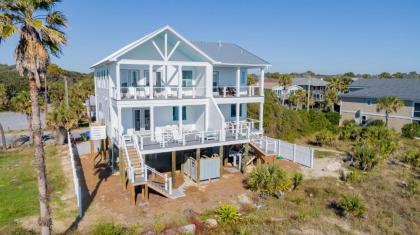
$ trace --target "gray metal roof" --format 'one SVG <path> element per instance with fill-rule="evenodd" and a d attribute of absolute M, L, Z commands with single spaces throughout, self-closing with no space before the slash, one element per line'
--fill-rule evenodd
<path fill-rule="evenodd" d="M 264 60 L 248 51 L 237 45 L 232 43 L 218 42 L 212 42 L 194 41 L 193 44 L 210 57 L 214 60 L 220 63 L 227 64 L 231 64 L 254 65 L 270 65 L 270 63 Z"/>
<path fill-rule="evenodd" d="M 325 81 L 321 79 L 315 78 L 308 78 L 296 77 L 298 78 L 293 78 L 293 85 L 302 86 L 308 86 L 310 81 L 310 85 L 313 86 L 326 86 L 328 83 Z"/>
<path fill-rule="evenodd" d="M 420 100 L 420 79 L 359 79 L 351 84 L 349 87 L 352 88 L 361 88 L 361 89 L 349 92 L 350 93 L 341 94 L 341 97 L 370 98 L 378 98 L 386 96 L 395 96 L 403 100 L 410 100 L 408 101 L 416 100 Z"/>

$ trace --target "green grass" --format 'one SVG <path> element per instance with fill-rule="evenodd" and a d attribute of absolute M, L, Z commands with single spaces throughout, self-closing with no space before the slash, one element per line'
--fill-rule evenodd
<path fill-rule="evenodd" d="M 33 155 L 32 148 L 25 147 L 3 153 L 0 153 L 0 206 L 0 228 L 12 223 L 16 219 L 23 217 L 37 214 L 39 210 L 37 182 L 37 177 L 35 163 Z M 61 193 L 65 187 L 65 178 L 63 174 L 58 152 L 58 148 L 54 146 L 45 146 L 46 156 L 47 174 L 51 199 L 53 203 L 59 203 L 59 198 Z"/>

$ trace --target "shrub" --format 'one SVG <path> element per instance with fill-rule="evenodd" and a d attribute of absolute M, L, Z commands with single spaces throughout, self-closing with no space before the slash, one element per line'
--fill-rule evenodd
<path fill-rule="evenodd" d="M 276 165 L 260 165 L 255 167 L 247 181 L 247 185 L 251 190 L 256 191 L 265 195 L 276 196 L 280 192 L 284 192 L 290 190 L 292 185 L 292 181 L 290 177 L 280 167 Z"/>
<path fill-rule="evenodd" d="M 352 168 L 348 174 L 346 178 L 346 181 L 348 181 L 352 183 L 358 183 L 362 181 L 364 174 L 364 172 L 363 172 L 358 169 Z"/>
<path fill-rule="evenodd" d="M 332 125 L 337 126 L 339 125 L 340 117 L 340 113 L 338 112 L 328 112 L 324 113 L 324 114 L 326 118 Z"/>
<path fill-rule="evenodd" d="M 407 137 L 405 138 L 410 138 L 412 139 L 416 137 L 420 137 L 420 124 L 416 123 L 409 123 L 404 125 L 401 130 L 402 132 L 402 136 Z"/>
<path fill-rule="evenodd" d="M 240 218 L 241 218 L 239 213 L 236 207 L 230 204 L 222 204 L 216 209 L 215 213 L 216 219 L 217 219 L 219 223 L 230 224 L 239 222 Z"/>
<path fill-rule="evenodd" d="M 99 223 L 101 224 L 96 225 L 94 229 L 91 233 L 93 235 L 121 235 L 125 234 L 125 233 L 124 229 L 120 226 L 108 223 Z"/>
<path fill-rule="evenodd" d="M 360 135 L 362 131 L 362 128 L 353 121 L 355 120 L 350 120 L 352 121 L 344 121 L 342 126 L 340 128 L 340 132 L 339 130 L 340 135 L 340 139 L 345 140 L 356 140 L 360 138 Z"/>
<path fill-rule="evenodd" d="M 293 174 L 292 178 L 293 186 L 293 190 L 295 190 L 302 184 L 303 180 L 303 174 L 298 172 L 297 172 Z"/>
<path fill-rule="evenodd" d="M 369 170 L 373 168 L 379 161 L 380 160 L 374 147 L 367 143 L 360 143 L 355 146 L 355 148 L 353 158 L 356 162 L 358 162 L 360 169 L 365 170 Z"/>
<path fill-rule="evenodd" d="M 409 164 L 410 164 L 415 167 L 420 167 L 420 151 L 416 148 L 413 148 L 409 149 L 403 158 L 403 161 Z"/>
<path fill-rule="evenodd" d="M 344 216 L 350 215 L 356 217 L 361 217 L 366 213 L 367 209 L 363 201 L 359 196 L 355 195 L 343 195 L 342 198 L 339 203 L 339 208 L 340 208 L 343 215 Z"/>
<path fill-rule="evenodd" d="M 361 138 L 363 142 L 367 142 L 376 148 L 378 154 L 384 158 L 387 157 L 397 150 L 399 143 L 399 139 L 397 133 L 394 131 L 385 127 L 379 126 L 371 126 L 366 128 L 362 132 L 362 138 Z"/>
<path fill-rule="evenodd" d="M 36 232 L 32 230 L 29 230 L 19 227 L 15 228 L 14 230 L 7 233 L 9 235 L 34 235 L 38 234 Z"/>
<path fill-rule="evenodd" d="M 374 126 L 385 127 L 385 124 L 383 120 L 375 119 L 377 120 L 373 120 L 366 125 L 368 126 Z"/>
<path fill-rule="evenodd" d="M 419 185 L 420 185 L 418 180 L 414 177 L 410 177 L 407 181 L 407 183 L 405 187 L 405 194 L 407 197 L 411 197 L 417 194 L 418 194 L 419 190 Z"/>
<path fill-rule="evenodd" d="M 326 145 L 331 146 L 335 145 L 335 144 L 337 140 L 337 136 L 332 132 L 328 130 L 322 130 L 315 135 L 315 143 L 320 146 L 322 146 Z"/>

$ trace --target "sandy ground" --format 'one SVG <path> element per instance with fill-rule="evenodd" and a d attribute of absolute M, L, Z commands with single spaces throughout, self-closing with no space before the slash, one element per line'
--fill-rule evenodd
<path fill-rule="evenodd" d="M 185 191 L 186 196 L 172 200 L 151 192 L 149 201 L 146 202 L 141 200 L 141 195 L 137 194 L 137 202 L 136 206 L 130 205 L 128 198 L 128 192 L 125 191 L 119 175 L 111 175 L 102 167 L 93 169 L 92 162 L 86 154 L 81 159 L 85 176 L 86 184 L 93 199 L 87 210 L 85 215 L 78 225 L 78 230 L 83 233 L 90 230 L 93 226 L 99 222 L 110 222 L 130 226 L 137 224 L 144 225 L 148 228 L 156 222 L 170 224 L 181 222 L 186 218 L 185 211 L 192 210 L 198 213 L 217 207 L 222 202 L 238 203 L 238 196 L 247 192 L 243 185 L 244 176 L 240 173 L 228 173 L 226 170 L 221 179 L 207 183 L 201 183 L 200 187 L 192 186 L 187 187 Z M 297 166 L 288 161 L 281 161 L 280 165 L 286 169 L 297 169 Z"/>

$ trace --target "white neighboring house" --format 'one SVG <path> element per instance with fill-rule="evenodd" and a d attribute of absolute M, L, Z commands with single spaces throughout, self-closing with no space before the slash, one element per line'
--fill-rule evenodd
<path fill-rule="evenodd" d="M 269 63 L 235 44 L 218 42 L 191 42 L 167 25 L 131 43 L 91 66 L 94 71 L 97 120 L 107 126 L 107 135 L 119 149 L 129 148 L 133 142 L 142 161 L 147 161 L 147 157 L 172 152 L 173 157 L 176 152 L 249 143 L 251 134 L 263 134 L 264 73 Z M 248 69 L 260 69 L 260 86 L 247 86 Z M 250 102 L 259 104 L 259 117 L 257 121 L 247 118 L 247 106 Z"/>

